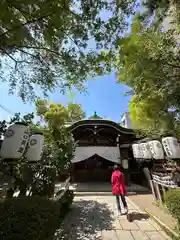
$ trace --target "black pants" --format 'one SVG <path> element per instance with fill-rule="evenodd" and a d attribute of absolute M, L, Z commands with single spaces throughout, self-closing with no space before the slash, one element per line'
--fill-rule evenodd
<path fill-rule="evenodd" d="M 120 198 L 121 196 L 121 200 L 123 204 L 124 208 L 127 208 L 127 203 L 125 198 L 126 197 L 122 195 L 118 196 L 120 195 L 116 195 L 116 201 L 118 210 L 121 211 Z"/>

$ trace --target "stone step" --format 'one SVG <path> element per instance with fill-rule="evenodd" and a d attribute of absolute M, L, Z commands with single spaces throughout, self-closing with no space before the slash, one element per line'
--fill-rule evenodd
<path fill-rule="evenodd" d="M 90 184 L 84 185 L 79 184 L 77 185 L 70 185 L 69 189 L 74 191 L 75 192 L 79 194 L 90 193 L 90 194 L 93 193 L 105 194 L 107 195 L 112 194 L 112 187 L 109 185 L 99 185 L 95 186 Z M 147 188 L 137 185 L 130 185 L 132 186 L 127 186 L 127 192 L 130 193 L 135 193 L 140 194 L 149 193 L 149 190 Z M 62 185 L 57 184 L 56 187 L 57 190 L 62 189 L 63 191 L 64 187 L 62 183 Z"/>
<path fill-rule="evenodd" d="M 76 196 L 112 196 L 112 193 L 110 192 L 93 192 L 87 191 L 89 192 L 84 191 L 80 191 L 82 192 L 75 191 L 74 194 Z M 138 193 L 134 192 L 128 192 L 127 195 L 128 196 L 136 195 Z"/>

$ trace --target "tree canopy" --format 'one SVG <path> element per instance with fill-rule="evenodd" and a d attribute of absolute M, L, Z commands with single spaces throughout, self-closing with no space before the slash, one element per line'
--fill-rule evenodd
<path fill-rule="evenodd" d="M 80 104 L 76 104 L 71 102 L 70 103 L 69 102 L 67 107 L 68 115 L 68 121 L 72 122 L 75 121 L 81 120 L 85 118 L 86 115 L 82 108 Z"/>
<path fill-rule="evenodd" d="M 82 87 L 82 82 L 90 76 L 101 73 L 101 69 L 98 63 L 94 64 L 100 49 L 111 49 L 116 46 L 116 42 L 120 35 L 127 27 L 127 17 L 132 13 L 135 6 L 135 0 L 119 1 L 97 0 L 98 1 L 80 0 L 75 1 L 71 0 L 20 0 L 16 1 L 8 0 L 2 0 L 0 4 L 1 13 L 0 18 L 0 63 L 1 72 L 0 77 L 2 81 L 8 81 L 11 93 L 18 91 L 19 96 L 24 100 L 32 99 L 36 94 L 36 85 L 39 85 L 46 95 L 48 91 L 51 91 L 58 86 L 63 90 L 67 87 L 74 85 L 80 90 Z M 91 45 L 95 46 L 92 49 Z"/>
<path fill-rule="evenodd" d="M 180 110 L 180 86 L 179 82 L 180 72 L 180 60 L 179 62 L 180 51 L 174 30 L 162 31 L 162 29 L 151 26 L 145 30 L 140 22 L 137 19 L 132 23 L 132 32 L 121 41 L 119 47 L 119 57 L 116 61 L 118 81 L 127 85 L 133 90 L 130 93 L 134 96 L 130 103 L 130 107 L 131 117 L 136 128 L 145 130 L 147 133 L 157 131 L 155 132 L 161 134 L 164 132 L 174 130 L 174 126 L 179 127 L 178 123 Z"/>
<path fill-rule="evenodd" d="M 84 118 L 85 117 L 85 113 L 82 108 L 81 105 L 73 103 L 68 103 L 67 107 L 61 104 L 59 104 L 51 103 L 46 100 L 37 100 L 36 103 L 36 107 L 37 115 L 41 117 L 44 122 L 48 123 L 49 127 L 54 127 L 58 129 L 67 122 L 71 122 L 80 120 Z"/>
<path fill-rule="evenodd" d="M 135 94 L 131 100 L 129 104 L 130 116 L 133 124 L 133 128 L 137 130 L 139 132 L 145 135 L 152 136 L 160 136 L 166 134 L 174 134 L 179 137 L 180 135 L 180 123 L 175 112 L 171 111 L 168 111 L 165 105 L 164 106 L 160 99 L 159 98 L 155 96 L 149 99 L 150 98 L 144 98 L 140 100 L 138 98 Z"/>
<path fill-rule="evenodd" d="M 179 0 L 144 0 L 143 3 L 145 10 L 143 14 L 146 19 L 151 19 L 152 23 L 158 24 L 163 22 L 165 19 L 170 17 L 171 18 L 170 22 L 171 22 L 177 26 L 180 31 L 180 29 L 178 25 L 180 24 L 180 4 Z"/>

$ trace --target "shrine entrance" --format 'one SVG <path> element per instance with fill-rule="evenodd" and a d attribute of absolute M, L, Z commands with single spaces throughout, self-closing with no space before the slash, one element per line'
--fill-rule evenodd
<path fill-rule="evenodd" d="M 74 139 L 77 144 L 76 150 L 73 157 L 71 161 L 72 165 L 72 169 L 71 176 L 73 182 L 110 182 L 113 164 L 121 164 L 124 172 L 126 185 L 128 184 L 130 175 L 132 171 L 130 161 L 134 162 L 135 160 L 131 158 L 131 153 L 132 151 L 131 146 L 133 142 L 137 140 L 135 133 L 130 129 L 124 128 L 118 124 L 109 120 L 98 119 L 94 119 L 90 118 L 92 119 L 82 120 L 68 125 L 68 129 L 72 134 Z"/>
<path fill-rule="evenodd" d="M 73 171 L 74 169 L 74 174 L 73 174 L 75 183 L 76 182 L 99 182 L 104 181 L 102 182 L 110 181 L 113 167 L 114 163 L 103 158 L 95 154 L 95 155 L 85 160 L 74 164 Z"/>
<path fill-rule="evenodd" d="M 72 160 L 73 170 L 73 176 L 74 181 L 80 182 L 84 181 L 89 182 L 106 181 L 110 181 L 112 170 L 113 167 L 115 163 L 120 164 L 120 151 L 119 147 L 111 146 L 80 146 L 82 147 L 77 147 L 75 152 L 74 157 Z"/>

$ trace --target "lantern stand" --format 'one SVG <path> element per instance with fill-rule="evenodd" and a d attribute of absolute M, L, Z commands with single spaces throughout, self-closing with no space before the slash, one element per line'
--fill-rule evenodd
<path fill-rule="evenodd" d="M 15 178 L 14 170 L 14 166 L 18 161 L 19 160 L 15 161 L 14 162 L 14 158 L 7 158 L 3 159 L 3 161 L 4 163 L 8 163 L 9 173 L 10 171 L 10 175 L 14 180 Z M 29 166 L 36 165 L 38 161 L 37 159 L 37 161 L 31 160 L 33 161 L 29 160 L 23 163 L 25 165 L 26 163 L 28 167 L 28 171 L 27 174 L 32 172 L 32 169 L 29 168 Z M 7 192 L 6 196 L 9 198 L 13 197 L 14 191 L 15 193 L 15 187 L 16 187 L 13 183 L 11 187 L 11 188 L 6 191 Z M 29 146 L 29 143 L 27 142 L 25 149 L 21 157 L 26 156 Z M 20 190 L 19 188 L 20 192 L 21 195 L 22 191 L 25 195 L 27 191 L 27 189 L 28 188 L 24 187 L 21 192 L 21 188 Z M 28 140 L 28 142 L 31 135 L 32 137 L 32 133 L 29 133 Z M 43 135 L 44 134 L 38 133 L 39 135 Z"/>
<path fill-rule="evenodd" d="M 10 176 L 13 180 L 14 178 L 16 182 L 16 178 L 14 172 L 14 167 L 17 162 L 18 161 L 14 162 L 13 159 L 3 159 L 3 162 L 8 164 L 8 165 Z M 7 190 L 6 188 L 7 197 L 9 198 L 13 197 L 14 191 L 15 193 L 16 185 L 15 187 L 14 182 L 15 181 L 11 182 L 11 187 Z M 20 193 L 25 192 L 26 192 L 25 189 L 24 191 L 20 191 Z M 30 165 L 32 165 L 32 163 L 36 163 L 34 162 L 31 163 L 30 161 Z M 24 163 L 24 165 L 26 164 L 28 163 Z"/>
<path fill-rule="evenodd" d="M 30 174 L 32 177 L 33 170 L 32 168 L 33 165 L 36 166 L 39 160 L 39 159 L 37 160 L 30 160 L 28 153 L 28 148 L 29 150 L 30 146 L 33 146 L 37 144 L 37 140 L 36 139 L 32 139 L 30 138 L 36 135 L 40 135 L 43 136 L 43 133 L 39 132 L 32 132 L 34 133 L 30 133 L 29 136 L 28 143 L 25 151 L 23 155 L 26 156 L 26 157 L 28 161 L 26 163 L 28 167 L 28 170 L 27 174 Z M 33 192 L 31 191 L 30 190 L 28 195 L 29 195 Z M 41 157 L 39 158 L 43 157 L 42 156 L 40 153 Z M 30 166 L 31 166 L 30 169 L 29 166 Z M 26 190 L 27 192 L 27 189 Z"/>
<path fill-rule="evenodd" d="M 29 149 L 33 146 L 38 146 L 37 143 L 37 135 L 42 136 L 43 136 L 43 133 L 39 132 L 33 132 L 29 138 L 28 146 L 26 150 L 26 155 L 28 162 L 28 166 L 36 166 L 38 162 L 42 157 L 42 153 L 44 140 L 44 136 L 42 139 L 41 137 L 41 141 L 42 145 L 38 147 L 40 148 L 38 149 L 42 149 L 38 152 L 40 153 L 38 157 L 33 159 L 32 155 L 32 151 L 28 152 L 28 148 Z M 29 168 L 29 172 L 32 176 L 33 169 L 31 168 L 33 167 Z M 31 191 L 30 190 L 29 195 L 33 192 Z M 34 150 L 33 148 L 30 150 Z M 34 151 L 33 152 L 34 154 Z"/>
<path fill-rule="evenodd" d="M 3 162 L 8 164 L 9 172 L 11 177 L 16 180 L 14 172 L 14 167 L 16 163 L 17 165 L 18 161 L 15 162 L 14 159 L 10 158 L 12 159 L 3 159 Z M 6 191 L 8 199 L 9 198 L 13 197 L 14 192 L 15 194 L 16 186 L 14 184 L 14 180 L 13 183 L 10 184 L 12 184 L 10 188 Z M 37 161 L 29 161 L 22 164 L 26 165 L 26 163 L 28 167 L 34 165 L 32 164 L 37 164 Z M 26 193 L 26 188 L 25 186 L 22 190 L 18 189 L 20 190 L 20 195 L 23 191 L 23 193 Z M 22 155 L 25 155 L 26 154 L 26 150 L 25 153 Z M 29 167 L 28 170 L 30 170 Z"/>
<path fill-rule="evenodd" d="M 13 164 L 14 162 L 12 158 L 8 158 L 10 159 L 3 159 L 4 164 L 5 163 L 8 163 L 8 166 L 11 178 L 13 179 L 15 178 L 14 175 L 14 168 Z M 15 184 L 11 182 L 11 188 L 7 189 L 5 187 L 6 195 L 8 198 L 9 198 L 13 197 L 14 191 L 12 186 Z"/>
<path fill-rule="evenodd" d="M 4 163 L 7 163 L 8 169 L 10 172 L 10 176 L 14 179 L 15 179 L 14 168 L 15 162 L 13 161 L 20 159 L 23 154 L 24 151 L 29 137 L 29 133 L 28 124 L 21 122 L 17 122 L 9 126 L 4 135 L 4 140 L 2 141 L 1 148 L 1 155 Z M 11 187 L 8 192 L 7 191 L 7 196 L 11 197 L 13 194 L 13 188 L 11 185 Z M 10 194 L 8 194 L 9 191 Z"/>

